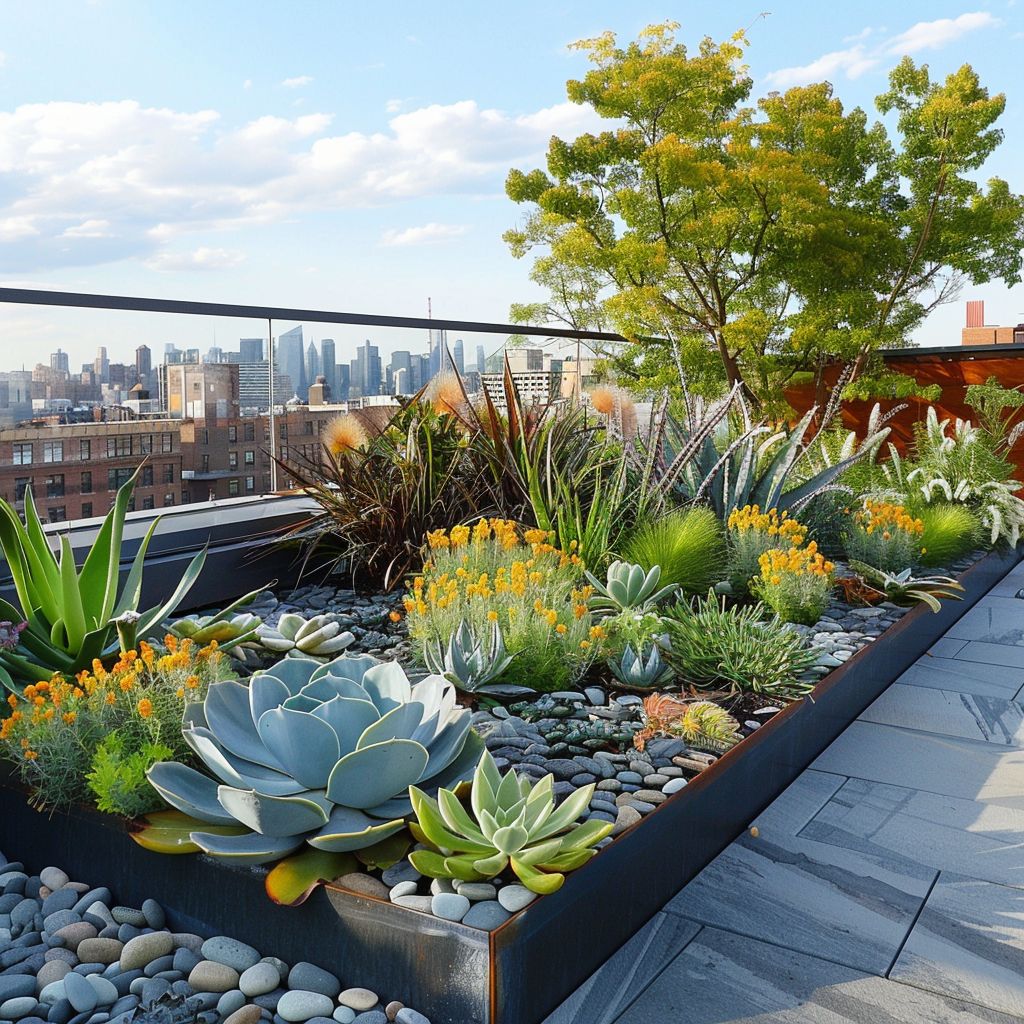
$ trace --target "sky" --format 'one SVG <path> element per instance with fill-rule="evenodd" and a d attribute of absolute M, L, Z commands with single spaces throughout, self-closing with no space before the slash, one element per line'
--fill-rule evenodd
<path fill-rule="evenodd" d="M 1014 191 L 1024 191 L 1024 4 L 1011 0 L 810 3 L 799 0 L 683 2 L 519 0 L 516 4 L 390 2 L 131 0 L 0 1 L 0 285 L 419 316 L 431 298 L 434 316 L 504 322 L 511 303 L 538 297 L 528 280 L 529 262 L 512 258 L 500 236 L 525 214 L 503 194 L 507 169 L 541 167 L 548 139 L 601 128 L 595 113 L 566 101 L 565 81 L 586 73 L 586 59 L 568 44 L 612 29 L 624 43 L 649 23 L 674 20 L 688 46 L 747 27 L 755 94 L 827 78 L 845 105 L 872 108 L 889 70 L 906 52 L 941 76 L 969 61 L 992 92 L 1006 92 L 1005 141 L 982 172 L 1006 177 Z M 0 306 L 0 368 L 31 367 L 62 346 L 75 369 L 105 343 L 112 361 L 132 359 L 135 346 L 146 342 L 158 358 L 164 346 L 237 348 L 237 338 L 266 333 L 262 324 L 183 317 Z M 1024 287 L 974 287 L 930 318 L 915 338 L 920 344 L 958 344 L 965 298 L 984 298 L 987 323 L 1024 322 Z M 314 324 L 306 336 L 337 338 L 339 360 L 349 358 L 366 335 L 383 349 L 424 347 L 424 336 Z M 467 364 L 478 340 L 467 335 Z"/>

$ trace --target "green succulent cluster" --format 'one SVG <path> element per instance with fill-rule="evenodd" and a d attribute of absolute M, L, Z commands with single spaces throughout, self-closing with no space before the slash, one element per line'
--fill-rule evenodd
<path fill-rule="evenodd" d="M 640 566 L 616 560 L 607 568 L 606 579 L 603 583 L 590 572 L 585 573 L 595 591 L 589 603 L 592 610 L 613 614 L 625 611 L 638 611 L 645 612 L 655 607 L 659 601 L 675 592 L 678 588 L 673 584 L 658 589 L 662 569 L 657 565 L 646 571 Z"/>
<path fill-rule="evenodd" d="M 577 820 L 587 807 L 595 789 L 593 784 L 579 788 L 556 807 L 551 774 L 534 783 L 510 770 L 503 778 L 489 753 L 485 752 L 474 774 L 468 809 L 452 790 L 441 788 L 434 799 L 415 786 L 409 790 L 417 820 L 409 826 L 416 838 L 428 848 L 416 850 L 408 856 L 415 869 L 429 877 L 478 881 L 497 877 L 509 866 L 524 886 L 539 894 L 553 893 L 563 885 L 565 872 L 579 867 L 596 855 L 595 845 L 612 831 L 612 823 L 591 820 L 577 825 Z"/>

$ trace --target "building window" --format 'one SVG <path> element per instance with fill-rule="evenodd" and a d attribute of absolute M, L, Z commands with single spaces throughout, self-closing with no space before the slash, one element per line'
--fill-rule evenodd
<path fill-rule="evenodd" d="M 245 476 L 245 489 L 247 493 L 255 493 L 255 476 Z"/>
<path fill-rule="evenodd" d="M 63 497 L 65 493 L 64 482 L 64 474 L 54 474 L 46 477 L 45 482 L 47 498 L 56 498 Z"/>
<path fill-rule="evenodd" d="M 131 467 L 124 467 L 122 468 L 112 468 L 108 470 L 108 491 L 116 491 L 131 478 L 133 471 Z"/>
<path fill-rule="evenodd" d="M 82 471 L 80 478 L 80 492 L 83 494 L 89 494 L 93 493 L 92 471 Z"/>
<path fill-rule="evenodd" d="M 33 456 L 32 443 L 15 443 L 13 446 L 13 465 L 28 465 L 32 464 Z"/>
<path fill-rule="evenodd" d="M 243 432 L 244 440 L 250 442 L 255 440 L 255 425 L 252 423 L 245 423 L 243 426 Z"/>
<path fill-rule="evenodd" d="M 133 451 L 132 438 L 130 435 L 113 437 L 107 439 L 107 457 L 124 457 L 131 456 Z"/>
<path fill-rule="evenodd" d="M 210 472 L 210 459 L 208 454 L 203 454 L 201 457 L 201 472 L 206 473 Z"/>
<path fill-rule="evenodd" d="M 287 423 L 281 423 L 279 429 L 279 436 L 283 439 L 288 437 L 288 427 Z"/>
<path fill-rule="evenodd" d="M 152 495 L 142 496 L 142 510 L 150 510 L 154 509 L 155 503 Z"/>
<path fill-rule="evenodd" d="M 239 480 L 236 478 L 231 478 L 228 482 L 228 492 L 229 496 L 238 496 L 240 492 L 239 485 Z"/>
<path fill-rule="evenodd" d="M 154 477 L 153 467 L 149 465 L 142 467 L 140 484 L 144 487 L 153 487 Z"/>
<path fill-rule="evenodd" d="M 255 465 L 255 451 L 251 450 L 246 450 L 244 453 L 244 461 L 245 465 L 250 466 Z"/>
<path fill-rule="evenodd" d="M 15 478 L 15 501 L 20 502 L 24 501 L 25 493 L 31 482 L 30 478 Z"/>
<path fill-rule="evenodd" d="M 62 522 L 67 520 L 66 507 L 64 506 L 48 507 L 48 519 L 50 523 L 55 523 Z"/>
<path fill-rule="evenodd" d="M 140 435 L 140 454 L 151 454 L 153 450 L 153 435 Z"/>
<path fill-rule="evenodd" d="M 271 485 L 271 475 L 268 473 L 263 473 L 263 488 L 264 492 L 269 492 Z"/>
<path fill-rule="evenodd" d="M 175 505 L 175 497 L 173 493 L 165 493 L 163 499 L 163 503 L 164 507 L 169 507 Z"/>
<path fill-rule="evenodd" d="M 228 428 L 228 439 L 229 443 L 233 443 L 237 442 L 238 438 L 237 433 L 237 425 L 230 425 Z"/>
<path fill-rule="evenodd" d="M 93 506 L 91 502 L 87 502 L 81 504 L 81 518 L 91 518 L 93 515 Z"/>
<path fill-rule="evenodd" d="M 163 434 L 161 440 L 161 449 L 163 453 L 169 453 L 173 451 L 173 434 Z"/>
<path fill-rule="evenodd" d="M 45 441 L 43 444 L 43 463 L 63 462 L 63 441 Z"/>
<path fill-rule="evenodd" d="M 201 443 L 205 446 L 209 445 L 209 429 L 203 429 L 201 433 Z"/>
<path fill-rule="evenodd" d="M 175 468 L 173 463 L 169 464 L 165 464 L 163 471 L 163 483 L 174 483 L 175 479 L 174 468 Z"/>
<path fill-rule="evenodd" d="M 80 460 L 85 461 L 91 460 L 91 441 L 88 439 L 80 439 L 80 450 L 79 454 Z"/>
<path fill-rule="evenodd" d="M 314 432 L 313 427 L 313 422 L 308 420 L 304 424 L 304 433 L 307 435 L 312 436 Z"/>
<path fill-rule="evenodd" d="M 228 457 L 229 469 L 233 470 L 238 468 L 238 454 L 235 450 L 228 453 Z"/>

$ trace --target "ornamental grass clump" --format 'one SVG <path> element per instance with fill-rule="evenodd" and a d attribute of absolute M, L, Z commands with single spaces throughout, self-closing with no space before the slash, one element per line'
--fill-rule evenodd
<path fill-rule="evenodd" d="M 588 604 L 594 588 L 579 583 L 584 567 L 577 555 L 554 548 L 545 530 L 520 530 L 513 521 L 481 518 L 474 527 L 458 526 L 428 534 L 429 556 L 421 574 L 414 579 L 405 599 L 410 634 L 417 657 L 423 662 L 427 649 L 446 648 L 464 622 L 475 637 L 486 636 L 492 622 L 500 625 L 506 652 L 511 658 L 500 682 L 545 690 L 563 689 L 583 673 L 607 637 L 607 629 L 593 622 Z"/>
<path fill-rule="evenodd" d="M 699 688 L 725 690 L 732 694 L 751 692 L 779 699 L 795 699 L 809 692 L 815 683 L 802 677 L 816 662 L 818 650 L 804 646 L 803 639 L 776 615 L 768 617 L 763 604 L 727 606 L 726 601 L 712 593 L 693 604 L 680 603 L 667 613 L 665 621 L 669 636 L 667 656 L 683 682 L 688 682 Z"/>
<path fill-rule="evenodd" d="M 851 526 L 845 537 L 846 552 L 850 559 L 859 561 L 886 572 L 898 571 L 916 565 L 928 552 L 923 542 L 924 522 L 907 511 L 903 505 L 867 498 L 853 517 Z"/>
<path fill-rule="evenodd" d="M 27 685 L 20 696 L 9 695 L 10 715 L 0 723 L 0 748 L 30 790 L 32 803 L 45 808 L 65 807 L 76 802 L 94 802 L 101 810 L 130 816 L 163 806 L 161 800 L 145 780 L 145 772 L 154 762 L 167 758 L 191 759 L 191 751 L 182 736 L 181 723 L 186 707 L 203 699 L 211 682 L 233 678 L 229 660 L 214 642 L 204 647 L 168 634 L 163 652 L 143 641 L 122 655 L 108 670 L 99 660 L 75 676 L 54 675 L 51 680 Z"/>
<path fill-rule="evenodd" d="M 761 555 L 773 550 L 800 547 L 806 538 L 807 529 L 785 511 L 779 512 L 775 507 L 763 511 L 755 504 L 732 510 L 727 520 L 728 540 L 729 581 L 735 594 L 742 595 L 748 593 L 751 580 L 759 574 Z"/>
<path fill-rule="evenodd" d="M 763 553 L 759 559 L 760 575 L 753 580 L 751 588 L 783 621 L 813 626 L 828 606 L 833 586 L 834 564 L 818 552 L 816 541 L 812 541 L 805 547 L 793 547 L 786 551 L 776 549 Z"/>
<path fill-rule="evenodd" d="M 963 504 L 936 504 L 922 506 L 915 511 L 923 526 L 921 563 L 927 566 L 948 566 L 977 548 L 983 539 L 981 523 L 977 513 Z"/>

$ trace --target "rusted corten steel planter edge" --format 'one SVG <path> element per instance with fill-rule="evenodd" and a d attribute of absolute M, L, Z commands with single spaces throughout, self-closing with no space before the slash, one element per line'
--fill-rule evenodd
<path fill-rule="evenodd" d="M 84 880 L 109 885 L 120 902 L 137 904 L 150 895 L 164 904 L 175 929 L 229 934 L 288 961 L 309 960 L 338 973 L 344 984 L 370 987 L 385 999 L 399 999 L 425 1013 L 434 1024 L 537 1024 L 741 832 L 853 720 L 1018 562 L 1017 552 L 987 554 L 961 576 L 965 600 L 945 602 L 937 615 L 920 605 L 820 683 L 809 698 L 789 706 L 573 874 L 559 892 L 538 900 L 490 934 L 328 885 L 298 909 L 275 906 L 263 894 L 263 870 L 235 868 L 196 857 L 166 857 L 143 850 L 126 838 L 121 821 L 83 808 L 46 818 L 26 806 L 24 793 L 9 783 L 0 787 L 0 849 L 36 870 L 52 862 Z"/>

